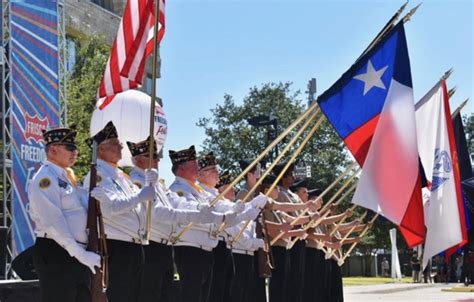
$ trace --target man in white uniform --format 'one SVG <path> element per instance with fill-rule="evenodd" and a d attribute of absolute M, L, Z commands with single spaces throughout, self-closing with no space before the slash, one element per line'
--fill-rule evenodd
<path fill-rule="evenodd" d="M 107 290 L 107 296 L 109 300 L 114 302 L 119 301 L 129 302 L 137 301 L 140 286 L 141 272 L 144 261 L 144 253 L 143 246 L 148 244 L 145 236 L 145 201 L 154 199 L 155 191 L 153 187 L 145 187 L 140 190 L 117 165 L 122 156 L 122 145 L 118 139 L 118 135 L 115 127 L 111 121 L 104 128 L 92 138 L 98 144 L 97 177 L 97 186 L 91 193 L 100 203 L 102 211 L 109 255 L 109 286 Z M 90 175 L 87 175 L 84 184 L 88 188 Z"/>
<path fill-rule="evenodd" d="M 218 245 L 218 239 L 213 237 L 211 233 L 219 224 L 215 225 L 211 224 L 195 224 L 192 229 L 185 233 L 175 245 L 176 262 L 180 276 L 183 302 L 193 301 L 204 302 L 208 301 L 209 294 L 211 283 L 212 267 L 213 259 L 212 250 Z M 196 152 L 193 145 L 188 149 L 177 151 L 169 151 L 171 160 L 173 165 L 172 170 L 176 177 L 175 181 L 170 185 L 170 190 L 175 192 L 180 196 L 184 196 L 188 202 L 179 204 L 179 208 L 198 209 L 208 205 L 214 199 L 212 195 L 205 191 L 197 182 L 198 176 L 198 164 L 196 158 Z M 258 215 L 258 211 L 254 208 L 250 208 L 238 215 L 238 220 L 252 220 Z M 179 226 L 178 231 L 182 230 Z"/>
<path fill-rule="evenodd" d="M 100 256 L 96 254 L 85 250 L 87 239 L 86 226 L 88 205 L 87 192 L 79 190 L 72 168 L 77 158 L 76 131 L 66 128 L 56 128 L 43 133 L 46 146 L 46 158 L 39 170 L 32 178 L 28 188 L 28 195 L 30 206 L 30 215 L 35 224 L 36 239 L 33 257 L 34 265 L 39 277 L 40 284 L 41 300 L 45 302 L 57 301 L 63 302 L 90 301 L 91 297 L 90 288 L 90 272 L 95 273 L 96 267 L 100 267 Z"/>
<path fill-rule="evenodd" d="M 151 240 L 149 245 L 144 247 L 145 253 L 145 262 L 143 271 L 139 301 L 173 301 L 170 292 L 173 279 L 173 270 L 172 247 L 169 243 L 169 239 L 176 231 L 176 223 L 187 224 L 191 222 L 196 223 L 207 223 L 220 224 L 224 219 L 224 214 L 213 212 L 209 206 L 203 205 L 200 210 L 186 209 L 186 199 L 179 196 L 175 193 L 167 190 L 161 183 L 157 181 L 159 175 L 153 176 L 153 182 L 156 192 L 152 213 L 152 225 Z M 147 186 L 146 177 L 151 178 L 151 175 L 145 176 L 146 173 L 150 174 L 157 170 L 148 170 L 158 168 L 159 158 L 157 153 L 163 146 L 157 146 L 155 141 L 153 159 L 150 166 L 149 153 L 149 139 L 137 143 L 127 142 L 127 144 L 133 157 L 132 161 L 135 165 L 130 174 L 132 182 L 140 187 Z M 235 220 L 236 215 L 228 213 L 227 220 Z M 185 203 L 181 209 L 179 209 L 181 203 Z"/>

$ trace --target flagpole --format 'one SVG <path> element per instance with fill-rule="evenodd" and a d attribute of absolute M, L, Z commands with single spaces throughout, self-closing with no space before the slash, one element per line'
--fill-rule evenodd
<path fill-rule="evenodd" d="M 453 68 L 449 68 L 451 69 L 447 70 L 441 78 L 441 80 L 442 80 L 446 81 L 454 71 L 454 69 Z"/>
<path fill-rule="evenodd" d="M 313 223 L 317 226 L 320 222 L 330 214 L 330 211 L 326 211 L 333 202 L 338 195 L 343 191 L 355 176 L 359 169 L 359 167 L 354 173 L 332 197 L 319 211 L 322 216 L 315 221 L 311 221 L 306 224 L 303 228 L 305 231 L 312 227 L 313 227 Z M 353 162 L 343 173 L 326 188 L 318 198 L 322 198 L 327 193 L 345 176 L 357 165 L 357 162 Z M 309 209 L 305 208 L 290 224 L 292 226 L 296 225 L 298 219 L 307 213 Z M 355 189 L 355 183 L 343 196 L 336 201 L 335 205 L 339 205 L 339 204 L 351 191 Z M 271 244 L 275 244 L 286 232 L 280 232 L 274 239 L 273 237 Z M 290 248 L 300 239 L 297 237 L 287 246 Z"/>
<path fill-rule="evenodd" d="M 421 5 L 423 3 L 421 3 L 409 11 L 409 13 L 406 13 L 408 14 L 404 16 L 403 21 L 405 23 L 409 21 L 410 21 L 411 17 L 415 14 L 417 10 Z"/>
<path fill-rule="evenodd" d="M 408 0 L 406 3 L 401 6 L 398 10 L 387 23 L 384 27 L 377 35 L 374 39 L 369 45 L 362 53 L 358 59 L 355 61 L 357 61 L 369 51 L 372 49 L 375 44 L 377 44 L 380 39 L 391 29 L 392 29 L 394 24 L 398 19 L 400 15 L 404 10 L 408 3 Z"/>
<path fill-rule="evenodd" d="M 229 192 L 231 188 L 235 186 L 246 174 L 252 170 L 255 165 L 262 160 L 265 155 L 267 154 L 294 129 L 300 124 L 301 124 L 304 119 L 309 117 L 310 120 L 314 120 L 318 117 L 321 112 L 317 103 L 315 102 L 300 116 L 283 132 L 263 151 L 257 156 L 251 164 L 244 169 L 236 179 L 234 179 L 232 183 L 228 185 L 226 189 L 219 194 L 215 199 L 208 204 L 213 207 L 223 196 Z M 273 163 L 268 167 L 266 171 L 259 179 L 252 189 L 255 190 L 258 185 L 270 172 L 273 167 L 279 162 L 286 152 L 288 152 L 290 147 L 295 143 L 297 138 L 302 135 L 299 130 L 281 153 L 282 156 L 275 159 Z M 190 229 L 194 224 L 191 222 L 177 235 L 171 238 L 171 243 L 176 243 L 183 234 L 190 230 Z M 248 196 L 244 196 L 244 200 L 248 198 Z"/>
<path fill-rule="evenodd" d="M 159 39 L 158 35 L 159 29 L 159 18 L 160 0 L 155 0 L 155 7 L 154 30 L 153 36 L 154 42 L 152 62 L 152 81 L 150 114 L 149 147 L 149 167 L 152 167 L 153 162 L 154 148 L 154 124 L 156 96 L 157 86 L 157 65 L 159 53 Z M 146 240 L 150 240 L 151 230 L 151 210 L 152 202 L 150 199 L 146 204 L 146 225 L 145 236 Z"/>
<path fill-rule="evenodd" d="M 468 103 L 469 99 L 470 98 L 467 99 L 457 108 L 456 109 L 451 115 L 451 118 L 454 118 L 465 106 Z"/>
<path fill-rule="evenodd" d="M 277 186 L 279 182 L 296 158 L 302 151 L 303 149 L 319 128 L 324 120 L 324 115 L 321 115 L 308 134 L 294 153 L 277 176 L 270 187 L 269 187 L 265 196 L 268 197 L 271 193 Z M 257 182 L 257 184 L 252 188 L 254 192 L 256 187 L 263 180 L 265 173 L 269 174 L 272 170 L 277 161 L 280 161 L 283 155 L 288 152 L 287 147 L 288 147 L 294 144 L 293 139 L 298 139 L 297 135 L 295 135 L 282 152 L 274 162 L 265 172 Z M 231 246 L 232 246 L 234 242 L 238 241 L 242 235 L 244 231 L 251 222 L 252 221 L 247 221 L 240 230 L 238 234 L 232 241 Z M 271 245 L 275 244 L 274 243 L 275 239 L 271 240 Z M 274 214 L 277 218 L 279 217 L 275 210 Z M 252 193 L 252 189 L 246 194 L 248 195 Z M 303 131 L 308 127 L 299 129 Z M 280 232 L 280 238 L 284 233 Z M 309 124 L 307 125 L 304 126 L 309 126 Z M 245 197 L 248 198 L 248 196 Z"/>
<path fill-rule="evenodd" d="M 356 61 L 356 62 L 363 56 L 373 48 L 385 35 L 387 33 L 393 28 L 395 22 L 396 22 L 408 3 L 408 0 L 405 4 L 400 7 L 400 8 L 389 21 L 369 45 L 364 51 L 361 55 Z M 415 7 L 408 12 L 403 18 L 402 20 L 404 23 L 408 22 L 415 13 L 422 3 L 421 3 Z"/>
<path fill-rule="evenodd" d="M 376 213 L 366 226 L 359 236 L 360 238 L 364 238 L 363 237 L 371 227 L 379 215 L 379 213 Z M 347 251 L 342 258 L 341 260 L 342 264 L 344 261 L 349 255 L 355 247 L 357 244 L 357 242 L 354 242 Z"/>
<path fill-rule="evenodd" d="M 345 171 L 338 176 L 338 178 L 333 181 L 317 198 L 322 199 L 334 186 L 338 184 L 340 180 L 344 177 L 350 172 L 351 172 L 353 168 L 357 166 L 359 164 L 355 161 L 348 167 L 347 167 Z M 326 208 L 330 206 L 332 199 L 331 201 L 327 203 L 321 208 L 319 212 L 322 213 L 326 210 Z M 297 219 L 301 217 L 306 214 L 309 210 L 308 208 L 302 211 L 296 218 Z M 296 220 L 291 223 L 290 223 L 293 227 L 296 223 Z M 356 174 L 359 169 L 358 167 L 355 173 Z M 339 193 L 334 194 L 337 196 Z M 343 186 L 345 187 L 345 183 Z"/>
<path fill-rule="evenodd" d="M 347 238 L 353 233 L 357 226 L 358 225 L 354 225 L 342 238 L 340 241 L 342 248 L 342 245 Z M 332 249 L 325 257 L 326 259 L 330 259 L 333 255 L 335 251 L 335 249 Z M 357 221 L 362 222 L 366 215 L 367 215 L 367 211 L 365 211 L 362 216 L 356 219 Z M 330 235 L 331 237 L 332 235 L 332 231 Z"/>

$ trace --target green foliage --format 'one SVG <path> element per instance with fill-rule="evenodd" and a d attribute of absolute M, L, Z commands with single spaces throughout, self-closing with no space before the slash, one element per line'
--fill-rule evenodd
<path fill-rule="evenodd" d="M 468 146 L 468 151 L 469 149 L 470 154 L 474 154 L 474 113 L 470 113 L 472 114 L 469 116 L 467 115 L 463 116 L 463 120 L 465 128 L 465 132 Z"/>
<path fill-rule="evenodd" d="M 240 106 L 230 95 L 224 95 L 224 102 L 211 109 L 211 116 L 202 118 L 198 121 L 197 125 L 205 130 L 207 137 L 203 143 L 203 153 L 212 151 L 218 158 L 218 162 L 223 169 L 232 169 L 236 172 L 241 172 L 237 167 L 237 160 L 244 158 L 255 158 L 270 143 L 266 136 L 272 126 L 254 127 L 247 122 L 249 118 L 261 115 L 271 115 L 277 117 L 279 125 L 278 130 L 280 134 L 285 129 L 298 117 L 303 113 L 305 109 L 300 98 L 300 91 L 291 92 L 291 83 L 268 83 L 258 87 L 252 87 Z M 336 177 L 342 173 L 349 164 L 349 156 L 341 140 L 326 120 L 314 135 L 297 159 L 297 166 L 311 165 L 313 175 L 309 181 L 311 186 L 316 186 L 323 189 L 332 183 Z M 375 250 L 381 248 L 390 249 L 389 229 L 395 227 L 392 223 L 382 217 L 377 219 L 374 226 L 366 235 L 355 251 L 369 255 Z M 350 194 L 337 210 L 341 212 L 350 206 L 351 195 Z M 353 220 L 366 210 L 359 207 L 348 221 Z M 287 140 L 277 146 L 280 152 L 296 131 L 292 131 Z M 331 196 L 346 180 L 344 180 L 324 198 L 327 202 Z M 398 246 L 402 249 L 407 248 L 402 237 L 398 235 L 399 239 Z M 286 158 L 287 159 L 299 145 L 299 141 L 291 150 Z M 271 161 L 271 155 L 265 159 Z"/>
<path fill-rule="evenodd" d="M 270 115 L 278 118 L 278 133 L 282 132 L 297 118 L 303 113 L 305 109 L 299 96 L 300 91 L 291 92 L 291 83 L 268 83 L 258 87 L 251 87 L 248 94 L 243 100 L 242 105 L 238 105 L 231 95 L 225 95 L 223 104 L 219 104 L 211 110 L 212 116 L 199 119 L 197 125 L 205 130 L 207 137 L 203 143 L 204 152 L 213 151 L 218 158 L 220 166 L 224 169 L 231 169 L 238 171 L 236 167 L 238 159 L 254 158 L 263 151 L 270 142 L 268 138 L 268 132 L 272 126 L 254 127 L 247 122 L 248 119 L 259 115 Z M 330 125 L 324 122 L 297 159 L 297 166 L 311 165 L 312 169 L 312 176 L 310 180 L 311 186 L 327 187 L 347 163 L 347 154 L 343 153 L 344 148 L 342 142 Z M 288 138 L 278 145 L 278 150 L 281 151 L 296 131 L 292 131 Z M 291 149 L 286 158 L 290 157 L 299 145 L 301 139 Z M 267 162 L 276 157 L 275 149 L 272 154 L 266 157 Z"/>
<path fill-rule="evenodd" d="M 90 135 L 89 131 L 91 116 L 95 106 L 97 89 L 101 80 L 110 51 L 110 47 L 104 43 L 101 38 L 95 36 L 84 40 L 75 40 L 76 52 L 75 64 L 68 78 L 67 88 L 68 108 L 68 120 L 69 126 L 75 125 L 78 132 L 77 138 L 79 154 L 78 159 L 74 168 L 77 175 L 81 178 L 88 172 L 91 156 L 91 151 L 86 142 Z"/>
<path fill-rule="evenodd" d="M 383 217 L 379 216 L 375 222 L 373 227 L 369 230 L 362 240 L 360 244 L 357 246 L 356 251 L 365 255 L 370 255 L 378 249 L 382 249 L 391 250 L 391 243 L 389 234 L 389 230 L 397 227 L 393 223 Z M 403 237 L 397 228 L 397 247 L 400 252 L 409 250 Z"/>

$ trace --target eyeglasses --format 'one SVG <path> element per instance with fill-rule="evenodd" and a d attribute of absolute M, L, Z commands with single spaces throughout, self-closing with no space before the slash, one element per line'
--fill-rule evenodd
<path fill-rule="evenodd" d="M 66 144 L 59 144 L 57 145 L 64 146 L 65 149 L 70 152 L 73 152 L 77 150 L 77 146 L 76 145 Z"/>
<path fill-rule="evenodd" d="M 158 154 L 153 154 L 153 158 L 154 160 L 158 160 L 159 158 Z M 147 153 L 148 154 L 143 154 L 144 157 L 149 158 L 149 154 Z"/>
<path fill-rule="evenodd" d="M 215 167 L 208 167 L 210 168 L 205 168 L 200 170 L 201 173 L 207 172 L 211 172 L 219 174 L 220 170 L 219 172 L 219 168 Z"/>

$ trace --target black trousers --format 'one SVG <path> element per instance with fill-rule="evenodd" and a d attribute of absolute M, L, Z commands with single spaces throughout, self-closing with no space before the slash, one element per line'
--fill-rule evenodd
<path fill-rule="evenodd" d="M 246 301 L 251 302 L 265 302 L 267 301 L 266 292 L 266 278 L 261 277 L 259 276 L 258 267 L 259 264 L 257 254 L 253 257 L 253 265 L 254 263 L 253 269 L 252 278 L 250 282 L 249 293 L 249 294 Z"/>
<path fill-rule="evenodd" d="M 217 247 L 213 249 L 213 256 L 212 277 L 211 288 L 208 302 L 222 302 L 226 301 L 225 296 L 226 292 L 228 293 L 230 284 L 231 284 L 234 273 L 233 269 L 234 265 L 231 252 L 226 246 L 226 242 L 220 239 Z"/>
<path fill-rule="evenodd" d="M 326 271 L 325 264 L 326 266 L 325 254 L 320 250 L 313 248 L 307 247 L 306 249 L 305 270 L 305 274 L 303 296 L 303 301 L 308 302 L 325 302 L 326 282 Z"/>
<path fill-rule="evenodd" d="M 107 291 L 108 302 L 133 302 L 138 301 L 140 290 L 140 285 L 142 278 L 142 272 L 145 259 L 144 250 L 142 245 L 123 241 L 109 239 L 107 241 L 109 256 L 109 285 Z"/>
<path fill-rule="evenodd" d="M 273 246 L 272 249 L 274 260 L 274 268 L 270 281 L 270 292 L 269 296 L 271 302 L 282 302 L 286 301 L 287 295 L 287 282 L 289 263 L 289 255 L 288 250 L 284 247 L 277 246 Z"/>
<path fill-rule="evenodd" d="M 41 301 L 46 302 L 86 302 L 91 301 L 90 282 L 91 273 L 88 267 L 83 265 L 75 258 L 70 256 L 66 250 L 64 249 L 52 239 L 37 238 L 35 244 L 33 252 L 33 262 L 39 278 Z"/>
<path fill-rule="evenodd" d="M 237 302 L 249 301 L 251 283 L 254 277 L 254 256 L 250 255 L 241 254 L 233 253 L 233 257 L 235 270 L 235 273 L 229 285 L 228 293 L 225 297 L 224 301 Z"/>
<path fill-rule="evenodd" d="M 184 246 L 175 246 L 174 249 L 176 262 L 180 279 L 182 302 L 207 302 L 209 298 L 209 295 L 212 278 L 212 273 L 213 255 L 212 253 L 199 248 Z"/>
<path fill-rule="evenodd" d="M 148 246 L 144 246 L 145 260 L 142 272 L 140 286 L 140 291 L 138 299 L 139 302 L 171 302 L 172 287 L 173 281 L 173 269 L 172 248 L 173 247 L 151 241 Z"/>
<path fill-rule="evenodd" d="M 342 275 L 341 270 L 337 263 L 334 259 L 328 259 L 327 262 L 326 267 L 328 270 L 328 279 L 327 277 L 328 282 L 327 287 L 328 293 L 327 302 L 344 302 L 343 294 L 343 290 Z"/>
<path fill-rule="evenodd" d="M 302 302 L 303 296 L 304 281 L 305 265 L 305 258 L 306 252 L 305 241 L 299 239 L 293 246 L 289 251 L 289 255 L 290 259 L 289 263 L 288 276 L 287 278 L 288 282 L 288 288 L 292 290 L 287 290 L 287 301 L 296 302 Z"/>

